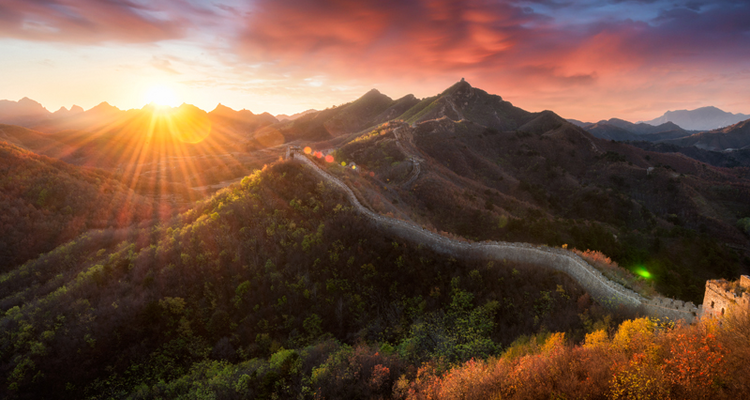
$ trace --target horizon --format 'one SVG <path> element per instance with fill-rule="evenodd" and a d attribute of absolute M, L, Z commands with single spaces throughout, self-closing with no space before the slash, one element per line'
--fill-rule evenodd
<path fill-rule="evenodd" d="M 492 4 L 479 0 L 436 2 L 420 0 L 392 3 L 368 1 L 345 5 L 324 1 L 205 1 L 145 3 L 68 0 L 62 3 L 33 4 L 14 0 L 4 7 L 5 21 L 0 30 L 0 67 L 8 81 L 0 92 L 0 98 L 15 99 L 29 97 L 51 110 L 78 105 L 87 110 L 104 101 L 123 110 L 140 108 L 156 97 L 173 107 L 185 102 L 207 111 L 219 103 L 235 110 L 290 115 L 312 109 L 320 110 L 352 101 L 373 87 L 395 99 L 411 93 L 420 99 L 434 95 L 463 77 L 477 87 L 532 112 L 551 110 L 566 118 L 593 122 L 615 117 L 631 121 L 647 121 L 672 110 L 691 110 L 711 105 L 731 113 L 749 113 L 747 97 L 735 89 L 750 84 L 750 3 L 726 0 L 702 4 L 692 1 L 590 0 L 579 4 L 517 0 Z"/>
<path fill-rule="evenodd" d="M 197 108 L 204 112 L 209 113 L 220 107 L 226 107 L 236 112 L 245 111 L 249 111 L 255 115 L 259 115 L 267 113 L 275 117 L 282 115 L 291 116 L 311 111 L 323 111 L 320 109 L 308 108 L 304 110 L 292 113 L 282 113 L 274 114 L 267 111 L 257 110 L 251 110 L 246 108 L 236 109 L 220 102 L 215 106 L 209 109 L 205 109 L 191 103 L 183 102 L 178 105 L 163 104 L 157 101 L 152 101 L 140 107 L 128 108 L 121 108 L 112 104 L 108 101 L 104 100 L 89 108 L 85 108 L 75 104 L 68 107 L 62 106 L 54 110 L 52 110 L 40 102 L 27 96 L 25 96 L 18 100 L 4 99 L 0 99 L 0 101 L 13 101 L 17 103 L 25 99 L 33 101 L 40 104 L 43 108 L 51 114 L 53 114 L 63 108 L 69 111 L 74 107 L 81 107 L 84 113 L 104 104 L 105 104 L 124 112 L 134 110 L 143 110 L 149 107 L 175 109 L 185 105 L 192 106 Z M 694 111 L 705 108 L 715 108 L 721 111 L 736 114 L 744 114 L 746 113 L 729 111 L 710 105 L 694 108 L 696 109 L 684 109 L 666 110 L 661 114 L 653 118 L 645 120 L 628 120 L 614 116 L 605 119 L 595 120 L 579 120 L 581 119 L 562 116 L 563 118 L 576 120 L 586 123 L 596 123 L 615 118 L 624 120 L 633 123 L 647 123 L 647 121 L 661 117 L 669 113 L 684 111 Z M 356 100 L 365 95 L 363 93 L 361 96 L 346 102 L 339 104 L 333 105 L 333 107 L 338 107 Z M 378 91 L 380 93 L 397 100 L 386 93 Z M 471 86 L 481 90 L 483 89 L 472 85 Z M 368 91 L 377 90 L 377 88 L 373 88 Z M 421 98 L 416 97 L 421 100 L 428 97 Z M 507 99 L 503 98 L 504 101 L 510 101 Z M 493 93 L 488 94 L 493 95 Z"/>

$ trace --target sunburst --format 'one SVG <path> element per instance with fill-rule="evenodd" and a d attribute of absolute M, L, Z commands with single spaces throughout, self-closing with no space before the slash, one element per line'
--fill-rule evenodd
<path fill-rule="evenodd" d="M 157 106 L 168 107 L 175 107 L 179 105 L 179 101 L 173 90 L 169 86 L 163 85 L 156 85 L 149 88 L 145 95 L 145 99 L 148 104 L 153 104 Z"/>

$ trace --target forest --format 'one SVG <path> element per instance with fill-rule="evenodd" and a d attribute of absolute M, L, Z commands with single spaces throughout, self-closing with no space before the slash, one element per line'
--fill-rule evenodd
<path fill-rule="evenodd" d="M 108 393 L 122 398 L 162 382 L 177 382 L 203 364 L 218 361 L 234 364 L 272 359 L 277 363 L 282 355 L 313 348 L 319 362 L 350 346 L 389 349 L 384 354 L 406 367 L 438 359 L 443 365 L 496 355 L 516 337 L 543 331 L 563 331 L 582 339 L 590 327 L 625 318 L 598 307 L 569 277 L 528 265 L 494 265 L 490 262 L 455 260 L 395 238 L 383 237 L 349 207 L 341 193 L 327 187 L 300 164 L 278 163 L 244 179 L 169 222 L 132 231 L 124 242 L 109 229 L 90 232 L 0 277 L 0 306 L 4 312 L 0 356 L 7 385 L 3 395 L 20 398 L 51 397 L 96 398 Z M 289 397 L 300 388 L 282 386 L 272 375 L 256 374 L 248 386 Z"/>

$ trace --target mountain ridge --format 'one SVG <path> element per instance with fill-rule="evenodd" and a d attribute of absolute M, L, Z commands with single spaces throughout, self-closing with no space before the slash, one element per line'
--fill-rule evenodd
<path fill-rule="evenodd" d="M 683 110 L 667 111 L 661 116 L 654 119 L 642 122 L 653 125 L 657 125 L 668 122 L 673 122 L 687 130 L 699 130 L 703 131 L 716 129 L 726 127 L 737 123 L 743 120 L 750 119 L 750 115 L 740 114 L 734 114 L 730 112 L 726 112 L 714 106 L 708 106 L 690 110 Z"/>

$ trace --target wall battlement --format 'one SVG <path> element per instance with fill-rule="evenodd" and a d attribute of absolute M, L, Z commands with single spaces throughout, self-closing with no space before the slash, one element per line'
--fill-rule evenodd
<path fill-rule="evenodd" d="M 750 311 L 750 276 L 742 275 L 739 281 L 732 282 L 722 279 L 706 281 L 706 289 L 704 299 L 702 317 L 717 318 L 733 312 L 742 311 L 746 312 Z"/>

